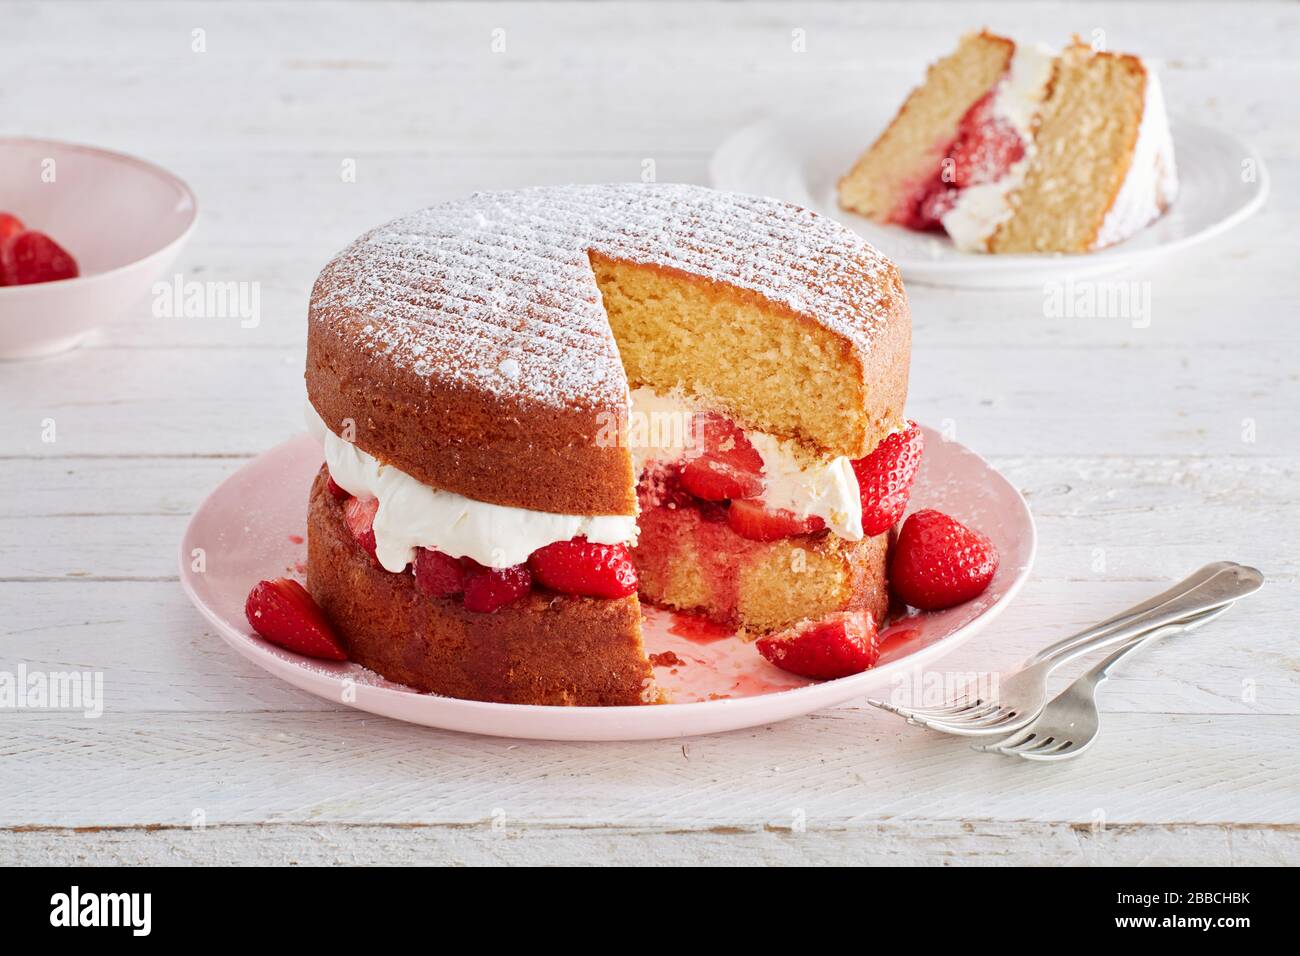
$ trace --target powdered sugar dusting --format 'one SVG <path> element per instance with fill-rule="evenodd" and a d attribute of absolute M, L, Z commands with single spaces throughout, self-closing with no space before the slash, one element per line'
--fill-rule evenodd
<path fill-rule="evenodd" d="M 857 235 L 832 220 L 778 200 L 721 192 L 691 185 L 619 184 L 547 187 L 514 192 L 483 193 L 416 212 L 363 235 L 325 267 L 313 294 L 312 321 L 357 323 L 362 344 L 421 374 L 506 396 L 518 395 L 558 406 L 606 406 L 624 399 L 626 383 L 587 254 L 658 265 L 755 293 L 843 335 L 865 351 L 886 320 L 900 288 L 889 262 Z"/>

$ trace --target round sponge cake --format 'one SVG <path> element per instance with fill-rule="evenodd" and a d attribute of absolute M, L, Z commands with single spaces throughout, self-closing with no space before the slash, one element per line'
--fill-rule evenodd
<path fill-rule="evenodd" d="M 788 203 L 680 185 L 624 184 L 558 187 L 477 195 L 406 216 L 362 236 L 327 265 L 316 282 L 310 305 L 306 378 L 309 401 L 329 428 L 374 458 L 427 485 L 491 504 L 568 515 L 636 515 L 637 479 L 627 443 L 630 387 L 683 392 L 747 428 L 793 440 L 814 454 L 861 458 L 902 421 L 910 351 L 910 316 L 897 268 L 846 227 Z M 603 600 L 535 592 L 490 614 L 469 613 L 458 600 L 424 598 L 410 575 L 377 568 L 352 537 L 322 475 L 313 486 L 309 515 L 309 589 L 339 629 L 354 659 L 392 680 L 455 697 L 524 703 L 612 705 L 658 700 L 642 645 L 637 597 Z M 825 534 L 815 540 L 742 543 L 745 575 L 725 616 L 774 628 L 814 612 L 885 605 L 885 541 L 841 542 Z M 655 557 L 695 565 L 702 551 L 726 547 L 721 528 L 696 527 L 690 515 L 641 515 L 643 534 L 666 545 Z M 717 606 L 719 562 L 708 560 L 712 591 L 698 600 L 666 560 L 647 561 L 641 593 L 675 606 Z M 780 570 L 789 565 L 809 576 L 782 590 Z"/>
<path fill-rule="evenodd" d="M 783 202 L 681 185 L 621 184 L 559 187 L 481 194 L 424 210 L 362 235 L 325 267 L 315 285 L 310 306 L 306 379 L 309 399 L 327 425 L 338 433 L 350 421 L 356 447 L 434 487 L 486 502 L 568 514 L 635 514 L 635 479 L 627 449 L 606 436 L 625 419 L 628 386 L 679 387 L 705 396 L 743 425 L 799 438 L 815 450 L 852 457 L 864 456 L 900 420 L 907 387 L 910 321 L 901 281 L 894 265 L 840 223 Z"/>

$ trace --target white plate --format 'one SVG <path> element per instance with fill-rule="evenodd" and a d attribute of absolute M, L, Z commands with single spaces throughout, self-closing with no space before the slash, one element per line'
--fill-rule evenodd
<path fill-rule="evenodd" d="M 772 118 L 744 128 L 726 140 L 712 155 L 710 179 L 715 188 L 783 199 L 844 222 L 897 263 L 906 281 L 971 288 L 1036 287 L 1047 281 L 1096 275 L 1133 266 L 1207 239 L 1245 220 L 1263 205 L 1269 189 L 1268 173 L 1257 150 L 1224 131 L 1176 118 L 1171 121 L 1180 185 L 1179 195 L 1165 215 L 1128 240 L 1086 255 L 990 255 L 958 251 L 947 237 L 874 222 L 838 207 L 836 191 L 837 182 L 892 117 L 865 109 L 847 111 Z M 1243 174 L 1249 161 L 1254 175 L 1247 181 Z"/>
<path fill-rule="evenodd" d="M 183 588 L 227 644 L 263 669 L 313 694 L 366 711 L 422 725 L 500 736 L 560 740 L 621 740 L 667 738 L 725 731 L 775 722 L 885 690 L 919 666 L 930 665 L 981 630 L 1008 604 L 1028 576 L 1035 550 L 1035 529 L 1029 510 L 1017 490 L 981 457 L 927 429 L 925 456 L 911 499 L 914 508 L 935 507 L 986 533 L 998 548 L 1001 564 L 988 590 L 975 600 L 946 611 L 902 618 L 891 625 L 877 667 L 855 676 L 819 683 L 788 675 L 764 661 L 753 646 L 733 636 L 709 633 L 690 617 L 652 610 L 647 613 L 645 639 L 649 653 L 675 652 L 682 665 L 656 667 L 656 677 L 678 702 L 655 706 L 569 708 L 477 702 L 425 694 L 387 681 L 356 664 L 314 661 L 269 644 L 251 632 L 242 609 L 248 592 L 258 580 L 303 573 L 307 491 L 322 462 L 319 444 L 305 434 L 263 454 L 221 483 L 197 509 L 180 544 L 180 572 Z"/>

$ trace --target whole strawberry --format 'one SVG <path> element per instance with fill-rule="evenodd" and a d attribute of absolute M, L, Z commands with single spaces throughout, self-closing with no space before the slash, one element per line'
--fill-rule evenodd
<path fill-rule="evenodd" d="M 816 679 L 831 679 L 859 673 L 873 666 L 879 658 L 876 627 L 870 611 L 835 612 L 819 620 L 802 622 L 789 629 L 758 639 L 756 646 L 762 656 L 771 663 L 789 672 Z"/>
<path fill-rule="evenodd" d="M 77 277 L 79 273 L 78 265 L 72 255 L 48 236 L 38 231 L 26 230 L 6 239 L 0 250 L 0 257 L 3 261 L 4 283 L 10 285 L 23 285 L 47 282 Z"/>
<path fill-rule="evenodd" d="M 915 422 L 908 421 L 906 430 L 888 435 L 868 456 L 851 463 L 861 492 L 863 532 L 869 537 L 884 533 L 897 522 L 905 511 L 912 486 L 919 468 L 924 446 L 923 432 Z"/>
<path fill-rule="evenodd" d="M 324 613 L 303 586 L 294 579 L 261 580 L 249 593 L 245 608 L 246 616 L 253 629 L 266 640 L 295 652 L 311 657 L 332 660 L 347 660 L 347 654 Z"/>
<path fill-rule="evenodd" d="M 908 605 L 923 610 L 938 610 L 954 606 L 978 596 L 988 587 L 998 567 L 997 550 L 986 536 L 965 526 L 941 512 L 927 509 L 910 515 L 903 526 L 890 558 L 889 583 L 896 596 Z"/>

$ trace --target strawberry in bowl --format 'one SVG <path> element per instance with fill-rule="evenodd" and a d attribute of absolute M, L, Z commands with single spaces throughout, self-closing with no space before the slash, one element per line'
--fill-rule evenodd
<path fill-rule="evenodd" d="M 97 148 L 46 140 L 0 137 L 0 297 L 0 359 L 35 358 L 74 347 L 97 327 L 116 318 L 149 295 L 154 283 L 170 265 L 192 231 L 198 214 L 194 195 L 184 182 L 161 168 L 135 158 Z"/>
<path fill-rule="evenodd" d="M 79 267 L 71 254 L 46 234 L 28 229 L 18 217 L 10 213 L 0 211 L 0 286 L 33 284 L 75 278 L 79 275 Z"/>

